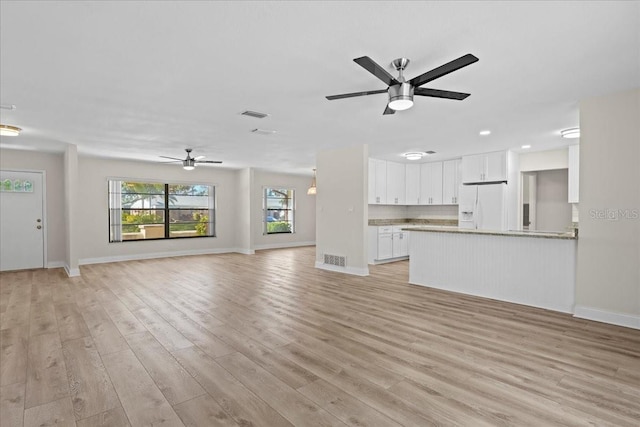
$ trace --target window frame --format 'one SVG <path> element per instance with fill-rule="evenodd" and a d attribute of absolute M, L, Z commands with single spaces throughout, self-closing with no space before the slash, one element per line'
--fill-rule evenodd
<path fill-rule="evenodd" d="M 107 178 L 108 187 L 107 191 L 108 203 L 108 243 L 161 240 L 189 239 L 217 237 L 216 228 L 217 198 L 216 185 L 211 183 L 183 182 L 167 182 L 147 179 L 129 178 Z M 122 221 L 122 213 L 132 208 L 124 208 L 121 203 L 122 194 L 121 189 L 123 183 L 132 183 L 158 185 L 163 185 L 163 193 L 157 195 L 163 199 L 163 207 L 152 207 L 135 210 L 163 211 L 163 222 L 150 224 L 162 224 L 164 228 L 164 236 L 140 239 L 122 239 L 122 229 L 124 225 Z M 171 212 L 181 210 L 206 210 L 210 212 L 207 224 L 211 229 L 209 234 L 186 236 L 171 236 Z M 208 187 L 209 206 L 205 208 L 186 208 L 182 207 L 172 208 L 170 201 L 171 194 L 168 189 L 172 186 L 203 186 Z"/>
<path fill-rule="evenodd" d="M 292 187 L 280 186 L 264 186 L 262 190 L 263 213 L 262 217 L 263 227 L 263 235 L 296 234 L 296 189 Z M 267 200 L 270 196 L 268 194 L 269 190 L 275 190 L 279 192 L 286 191 L 291 193 L 291 197 L 284 198 L 291 201 L 287 204 L 288 208 L 279 210 L 285 211 L 289 211 L 291 216 L 291 220 L 287 220 L 286 222 L 291 225 L 289 231 L 269 231 L 268 228 L 269 221 L 267 220 L 269 211 L 274 209 L 269 209 Z M 286 221 L 279 221 L 280 222 L 284 222 Z"/>

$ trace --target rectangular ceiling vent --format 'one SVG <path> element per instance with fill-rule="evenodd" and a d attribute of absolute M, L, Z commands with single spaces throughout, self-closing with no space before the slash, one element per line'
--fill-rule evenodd
<path fill-rule="evenodd" d="M 437 152 L 433 151 L 429 150 L 430 151 L 426 151 L 427 156 L 428 155 L 432 155 L 436 153 Z"/>
<path fill-rule="evenodd" d="M 269 114 L 259 112 L 248 110 L 245 111 L 240 114 L 242 115 L 262 119 L 269 116 Z"/>
<path fill-rule="evenodd" d="M 254 129 L 250 131 L 253 133 L 254 133 L 262 135 L 271 135 L 277 132 L 274 130 L 268 130 L 257 128 Z"/>
<path fill-rule="evenodd" d="M 335 266 L 342 267 L 346 267 L 346 256 L 334 255 L 328 254 L 324 254 L 324 264 L 334 265 Z"/>

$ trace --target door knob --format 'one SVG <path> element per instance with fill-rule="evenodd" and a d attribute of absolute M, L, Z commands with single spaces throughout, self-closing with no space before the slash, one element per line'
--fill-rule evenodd
<path fill-rule="evenodd" d="M 39 219 L 35 220 L 39 223 L 41 222 L 41 219 Z"/>
<path fill-rule="evenodd" d="M 41 225 L 36 225 L 38 226 L 35 228 L 40 229 L 43 227 Z"/>

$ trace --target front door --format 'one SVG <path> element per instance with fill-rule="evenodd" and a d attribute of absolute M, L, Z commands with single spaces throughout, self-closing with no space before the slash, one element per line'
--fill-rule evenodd
<path fill-rule="evenodd" d="M 44 268 L 44 245 L 43 172 L 0 171 L 0 271 L 40 268 Z"/>

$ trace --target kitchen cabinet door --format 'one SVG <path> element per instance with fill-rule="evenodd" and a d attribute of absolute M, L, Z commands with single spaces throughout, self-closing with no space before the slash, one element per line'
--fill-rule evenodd
<path fill-rule="evenodd" d="M 458 204 L 458 188 L 461 182 L 460 173 L 460 159 L 454 159 L 454 160 L 443 161 L 443 198 L 442 203 L 446 205 L 451 204 Z"/>
<path fill-rule="evenodd" d="M 420 174 L 421 164 L 406 164 L 406 174 L 405 185 L 406 189 L 405 196 L 405 203 L 408 205 L 418 205 L 420 201 Z"/>
<path fill-rule="evenodd" d="M 462 183 L 502 182 L 507 181 L 507 153 L 505 151 L 466 156 L 462 157 L 461 167 Z"/>
<path fill-rule="evenodd" d="M 387 180 L 386 161 L 375 159 L 369 159 L 369 171 L 368 176 L 369 180 L 368 187 L 368 200 L 369 204 L 386 204 Z"/>
<path fill-rule="evenodd" d="M 461 162 L 461 171 L 462 179 L 463 183 L 475 183 L 482 182 L 485 168 L 485 162 L 484 155 L 480 154 L 476 155 L 463 156 Z"/>
<path fill-rule="evenodd" d="M 394 227 L 393 238 L 393 257 L 405 257 L 409 255 L 409 231 L 401 231 L 399 227 Z"/>
<path fill-rule="evenodd" d="M 424 163 L 421 165 L 420 176 L 420 205 L 442 205 L 442 180 L 443 162 L 433 162 L 431 163 Z"/>
<path fill-rule="evenodd" d="M 390 162 L 386 162 L 386 182 L 387 186 L 386 203 L 394 205 L 405 205 L 406 189 L 405 187 L 406 175 L 405 165 L 400 163 Z"/>
<path fill-rule="evenodd" d="M 500 152 L 494 152 L 485 154 L 485 172 L 483 181 L 490 182 L 494 182 L 507 181 L 507 154 L 504 150 Z"/>
<path fill-rule="evenodd" d="M 568 147 L 568 203 L 579 203 L 579 145 L 573 145 Z"/>
<path fill-rule="evenodd" d="M 380 260 L 388 259 L 393 257 L 393 233 L 384 233 L 378 235 L 378 254 L 377 259 Z"/>

